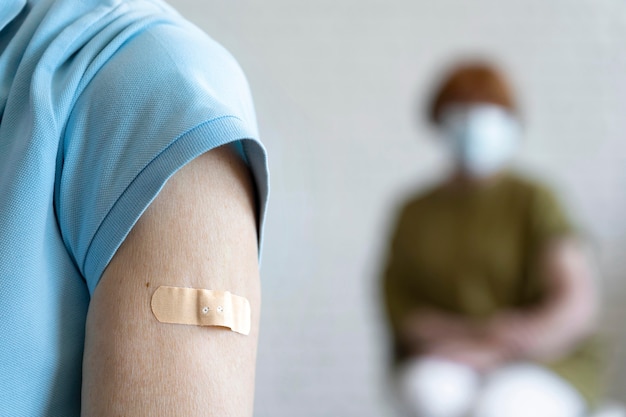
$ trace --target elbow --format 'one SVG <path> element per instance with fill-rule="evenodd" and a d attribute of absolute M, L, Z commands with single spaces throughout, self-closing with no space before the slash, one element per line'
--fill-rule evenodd
<path fill-rule="evenodd" d="M 582 299 L 579 299 L 574 307 L 572 317 L 571 323 L 576 324 L 572 327 L 578 337 L 579 338 L 583 338 L 588 336 L 594 332 L 598 326 L 600 318 L 600 305 L 599 301 L 595 295 L 591 296 L 588 295 Z"/>

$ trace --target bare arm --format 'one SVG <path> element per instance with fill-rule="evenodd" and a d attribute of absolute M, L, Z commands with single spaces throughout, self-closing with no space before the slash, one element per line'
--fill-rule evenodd
<path fill-rule="evenodd" d="M 579 243 L 569 238 L 552 243 L 546 250 L 542 259 L 543 275 L 548 281 L 548 297 L 540 307 L 529 310 L 505 311 L 485 324 L 475 323 L 464 318 L 435 311 L 421 311 L 406 318 L 404 329 L 405 340 L 417 347 L 425 348 L 427 354 L 444 357 L 479 368 L 487 369 L 506 361 L 519 359 L 546 360 L 556 359 L 567 353 L 585 336 L 592 330 L 597 314 L 598 305 L 597 296 L 590 265 Z"/>
<path fill-rule="evenodd" d="M 418 310 L 406 318 L 402 334 L 404 342 L 408 348 L 418 355 L 424 355 L 437 357 L 465 364 L 479 370 L 488 370 L 507 360 L 510 349 L 502 343 L 489 337 L 488 331 L 483 324 L 458 315 L 453 315 L 439 310 Z"/>
<path fill-rule="evenodd" d="M 252 416 L 260 296 L 260 288 L 257 258 L 257 240 L 253 190 L 247 168 L 229 147 L 222 147 L 205 154 L 190 163 L 173 176 L 133 229 L 110 263 L 93 295 L 88 313 L 83 370 L 82 415 L 90 417 L 135 416 Z M 150 301 L 153 292 L 162 285 L 225 290 L 249 299 L 252 309 L 252 327 L 250 335 L 246 336 L 221 328 L 158 323 L 151 312 Z"/>
<path fill-rule="evenodd" d="M 433 347 L 449 342 L 453 342 L 461 340 L 474 339 L 484 336 L 482 328 L 478 326 L 471 320 L 463 316 L 449 313 L 436 309 L 427 309 L 423 308 L 415 310 L 405 317 L 402 323 L 401 332 L 402 340 L 410 350 L 417 351 L 429 350 Z"/>
<path fill-rule="evenodd" d="M 573 239 L 566 239 L 555 242 L 546 249 L 543 259 L 543 273 L 549 283 L 547 300 L 543 305 L 534 310 L 505 313 L 500 317 L 496 317 L 491 326 L 491 337 L 507 346 L 514 356 L 540 360 L 555 359 L 565 354 L 593 329 L 597 316 L 598 298 L 590 265 L 581 245 Z"/>

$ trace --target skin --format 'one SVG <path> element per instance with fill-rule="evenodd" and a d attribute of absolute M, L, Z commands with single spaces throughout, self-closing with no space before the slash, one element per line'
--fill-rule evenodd
<path fill-rule="evenodd" d="M 573 238 L 564 238 L 545 245 L 541 259 L 543 274 L 548 281 L 549 295 L 544 303 L 531 309 L 503 311 L 485 322 L 473 322 L 465 318 L 436 310 L 420 310 L 408 315 L 402 327 L 402 339 L 408 347 L 421 355 L 425 354 L 461 363 L 482 372 L 491 370 L 507 362 L 519 360 L 552 361 L 569 353 L 581 339 L 590 333 L 594 326 L 597 315 L 598 303 L 592 270 L 581 244 Z M 496 179 L 499 173 L 487 178 L 473 178 L 466 173 L 459 171 L 450 178 L 449 187 L 474 187 L 487 186 Z"/>
<path fill-rule="evenodd" d="M 82 415 L 93 417 L 142 416 L 252 416 L 260 304 L 260 287 L 257 257 L 257 230 L 253 188 L 247 168 L 230 147 L 221 147 L 196 158 L 173 176 L 137 223 L 106 269 L 92 299 L 88 312 L 83 370 Z M 158 323 L 150 310 L 150 300 L 153 292 L 161 285 L 228 290 L 249 300 L 252 308 L 252 326 L 250 335 L 245 336 L 223 328 Z"/>

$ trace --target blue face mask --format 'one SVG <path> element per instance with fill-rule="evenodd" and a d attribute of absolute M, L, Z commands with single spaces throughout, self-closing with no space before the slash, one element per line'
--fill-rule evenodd
<path fill-rule="evenodd" d="M 478 178 L 490 176 L 503 169 L 512 158 L 519 145 L 521 138 L 521 127 L 519 121 L 509 112 L 500 106 L 487 104 L 478 104 L 474 105 L 455 105 L 445 109 L 442 115 L 442 129 L 445 139 L 449 144 L 457 164 L 465 173 Z"/>

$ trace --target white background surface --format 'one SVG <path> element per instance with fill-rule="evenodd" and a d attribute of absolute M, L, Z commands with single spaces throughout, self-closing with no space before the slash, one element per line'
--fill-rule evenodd
<path fill-rule="evenodd" d="M 445 168 L 433 133 L 418 115 L 439 71 L 453 59 L 474 54 L 495 58 L 510 74 L 520 97 L 527 129 L 520 164 L 557 187 L 573 213 L 589 233 L 598 256 L 607 302 L 603 330 L 619 342 L 612 368 L 614 397 L 626 399 L 626 359 L 619 348 L 626 339 L 626 302 L 626 151 L 626 1 L 622 0 L 289 0 L 170 0 L 171 4 L 234 53 L 249 77 L 256 102 L 261 131 L 271 158 L 272 192 L 263 259 L 263 313 L 257 377 L 256 417 L 390 416 L 385 380 L 386 344 L 378 291 L 378 275 L 394 208 L 410 191 L 434 180 Z"/>

